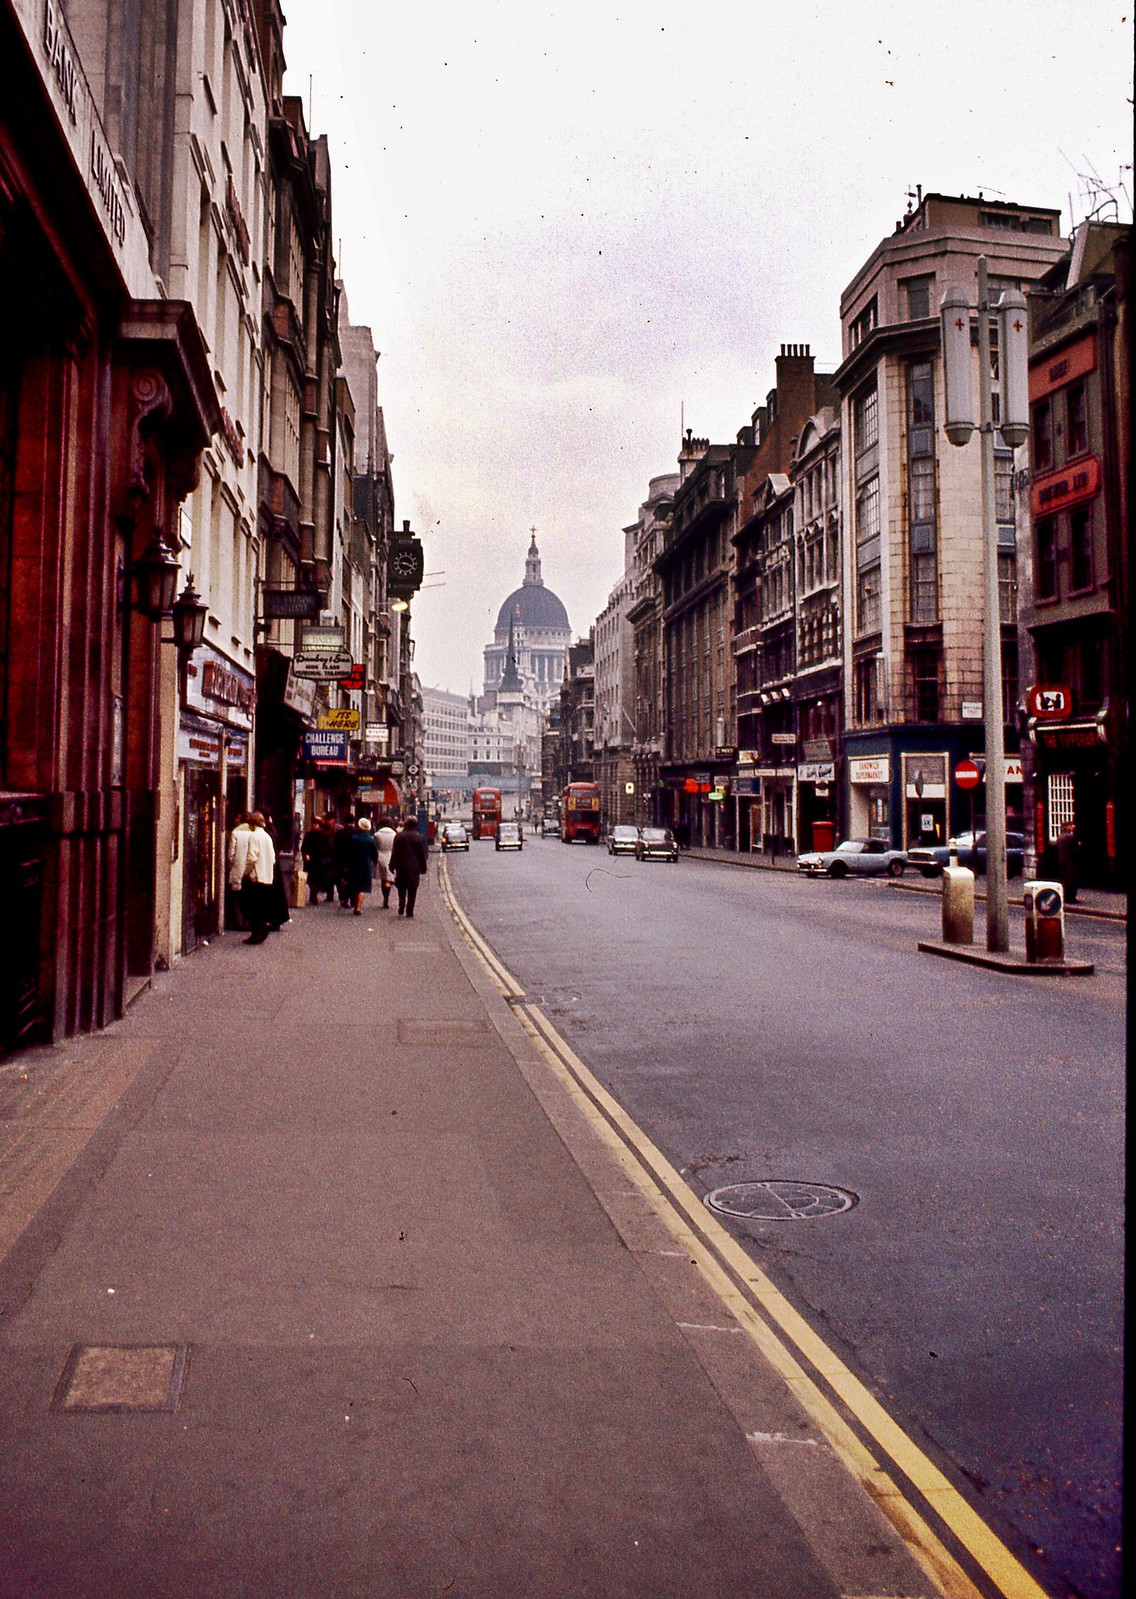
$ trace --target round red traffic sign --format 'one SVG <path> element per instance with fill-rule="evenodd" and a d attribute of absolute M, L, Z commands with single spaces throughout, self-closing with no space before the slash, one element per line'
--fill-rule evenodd
<path fill-rule="evenodd" d="M 965 790 L 973 789 L 979 784 L 981 776 L 978 766 L 972 761 L 965 759 L 957 764 L 955 771 L 955 780 L 959 787 Z"/>

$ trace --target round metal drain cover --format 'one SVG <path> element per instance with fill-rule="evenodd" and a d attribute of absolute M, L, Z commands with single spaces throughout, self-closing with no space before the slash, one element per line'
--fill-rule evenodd
<path fill-rule="evenodd" d="M 808 1181 L 780 1179 L 732 1184 L 715 1190 L 704 1197 L 708 1207 L 722 1214 L 747 1220 L 772 1221 L 793 1221 L 824 1218 L 850 1210 L 858 1203 L 856 1193 L 830 1185 Z"/>

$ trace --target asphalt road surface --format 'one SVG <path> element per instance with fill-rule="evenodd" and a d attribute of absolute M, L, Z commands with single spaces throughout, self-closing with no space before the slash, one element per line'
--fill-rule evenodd
<path fill-rule="evenodd" d="M 840 883 L 684 859 L 677 866 L 609 856 L 605 849 L 527 837 L 523 853 L 496 853 L 488 842 L 446 857 L 456 897 L 483 935 L 580 1055 L 700 1193 L 779 1178 L 835 1186 L 854 1201 L 841 1213 L 791 1220 L 726 1220 L 763 1268 L 934 1458 L 1052 1595 L 1108 1599 L 1119 1592 L 1125 984 L 1124 926 L 1068 917 L 1067 953 L 1097 962 L 1095 977 L 1015 977 L 918 953 L 917 940 L 939 937 L 939 897 L 876 881 Z M 1011 946 L 1024 947 L 1018 911 L 1011 919 Z"/>

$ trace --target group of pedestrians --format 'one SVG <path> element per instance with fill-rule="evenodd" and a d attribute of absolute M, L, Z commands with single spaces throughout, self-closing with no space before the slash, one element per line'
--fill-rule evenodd
<path fill-rule="evenodd" d="M 318 818 L 302 840 L 301 853 L 308 882 L 309 904 L 318 905 L 321 895 L 360 916 L 364 901 L 372 889 L 377 872 L 384 910 L 389 907 L 392 886 L 397 891 L 398 915 L 413 917 L 420 878 L 427 871 L 427 845 L 418 830 L 416 817 L 410 816 L 397 833 L 391 818 L 383 818 L 375 831 L 368 817 L 350 817 L 339 827 L 331 817 Z"/>
<path fill-rule="evenodd" d="M 250 930 L 246 943 L 257 944 L 264 942 L 270 932 L 278 930 L 290 920 L 286 891 L 281 872 L 274 837 L 264 814 L 254 810 L 243 815 L 231 833 L 229 849 L 229 885 L 234 894 L 241 917 Z"/>

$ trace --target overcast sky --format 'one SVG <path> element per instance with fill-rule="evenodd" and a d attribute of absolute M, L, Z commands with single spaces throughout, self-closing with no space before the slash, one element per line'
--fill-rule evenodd
<path fill-rule="evenodd" d="M 412 611 L 421 681 L 460 692 L 482 687 L 482 654 L 503 598 L 522 581 L 530 527 L 536 526 L 545 582 L 563 599 L 575 634 L 586 634 L 623 568 L 623 527 L 634 519 L 652 476 L 674 470 L 682 423 L 716 442 L 730 442 L 771 387 L 781 343 L 809 343 L 823 372 L 838 366 L 840 290 L 906 209 L 908 191 L 963 193 L 1062 208 L 1065 230 L 1092 208 L 1084 179 L 1099 178 L 1131 220 L 1131 14 L 1101 0 L 1003 0 L 1003 4 L 760 0 L 566 0 L 434 0 L 428 5 L 365 0 L 286 0 L 287 91 L 303 96 L 311 132 L 330 137 L 337 260 L 353 321 L 372 327 L 394 474 L 396 513 L 423 537 L 429 575 Z"/>

